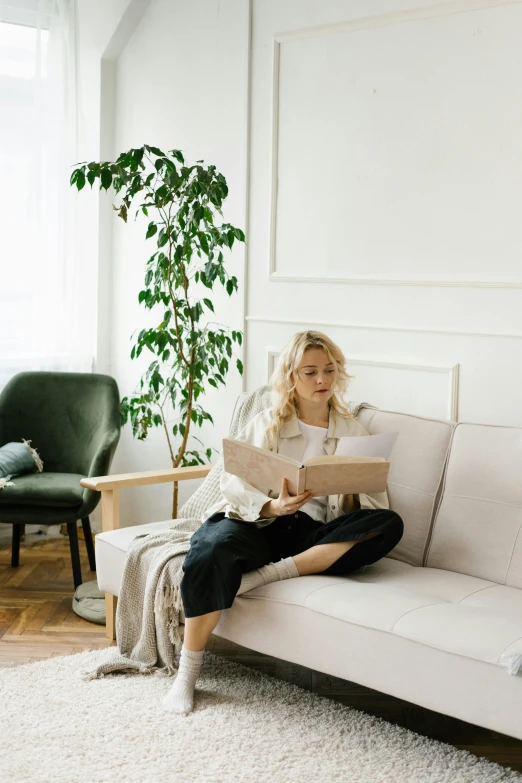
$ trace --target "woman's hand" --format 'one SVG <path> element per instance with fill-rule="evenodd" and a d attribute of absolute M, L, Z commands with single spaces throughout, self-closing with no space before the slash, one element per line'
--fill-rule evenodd
<path fill-rule="evenodd" d="M 260 514 L 260 518 L 278 517 L 293 513 L 300 509 L 302 505 L 309 501 L 315 494 L 311 491 L 306 491 L 299 495 L 293 496 L 288 494 L 287 483 L 287 478 L 282 478 L 281 489 L 279 497 L 268 502 L 262 507 Z"/>
<path fill-rule="evenodd" d="M 339 506 L 343 513 L 346 514 L 350 513 L 353 511 L 360 509 L 360 500 L 358 494 L 339 494 Z"/>

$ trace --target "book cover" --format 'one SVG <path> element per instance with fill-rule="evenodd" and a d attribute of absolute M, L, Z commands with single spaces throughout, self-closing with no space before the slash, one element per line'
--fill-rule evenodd
<path fill-rule="evenodd" d="M 386 490 L 386 485 L 390 463 L 382 457 L 350 456 L 342 455 L 323 455 L 310 458 L 303 463 L 286 456 L 240 441 L 229 438 L 223 438 L 224 469 L 265 493 L 279 495 L 283 477 L 288 479 L 288 490 L 291 495 L 298 495 L 307 490 L 311 490 L 318 495 L 342 494 L 382 492 Z"/>

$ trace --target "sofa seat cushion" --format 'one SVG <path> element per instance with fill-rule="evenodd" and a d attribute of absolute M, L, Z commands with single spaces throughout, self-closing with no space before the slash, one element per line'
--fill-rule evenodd
<path fill-rule="evenodd" d="M 12 477 L 13 486 L 6 486 L 0 492 L 0 505 L 27 505 L 75 508 L 81 506 L 85 489 L 79 483 L 86 475 L 72 473 L 50 472 L 42 472 Z"/>
<path fill-rule="evenodd" d="M 442 650 L 481 661 L 500 665 L 508 656 L 522 653 L 522 590 L 456 572 L 410 565 L 401 561 L 386 557 L 345 577 L 313 575 L 271 583 L 243 594 L 238 599 L 261 601 L 266 604 L 266 618 L 270 623 L 270 604 L 274 602 L 288 609 L 290 623 L 294 604 L 338 621 L 382 631 Z M 95 538 L 98 586 L 102 591 L 119 595 L 127 549 L 138 534 L 159 532 L 172 526 L 173 519 L 96 534 Z M 185 622 L 182 610 L 179 621 Z M 234 606 L 228 612 L 234 614 Z"/>
<path fill-rule="evenodd" d="M 522 590 L 454 572 L 414 566 L 386 557 L 375 563 L 344 577 L 313 575 L 271 583 L 243 594 L 240 598 L 284 604 L 300 606 L 337 620 L 386 632 L 452 653 L 499 665 L 510 655 L 522 653 Z M 267 623 L 271 611 L 267 608 Z"/>

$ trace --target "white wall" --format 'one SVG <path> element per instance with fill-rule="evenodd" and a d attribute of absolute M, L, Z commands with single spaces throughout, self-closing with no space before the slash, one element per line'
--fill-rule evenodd
<path fill-rule="evenodd" d="M 254 0 L 252 47 L 249 258 L 246 357 L 249 390 L 266 381 L 270 365 L 293 332 L 312 326 L 327 333 L 342 346 L 355 379 L 349 396 L 388 409 L 444 418 L 522 426 L 519 393 L 522 381 L 522 225 L 519 214 L 522 192 L 522 111 L 518 97 L 522 56 L 518 32 L 522 27 L 521 3 L 425 2 L 410 0 L 407 12 L 400 3 L 381 0 L 323 0 L 319 3 L 296 0 Z M 274 71 L 274 48 L 280 67 Z"/>
<path fill-rule="evenodd" d="M 84 327 L 82 351 L 94 355 L 94 372 L 110 372 L 110 340 L 108 336 L 110 329 L 110 280 L 106 260 L 100 252 L 100 232 L 103 228 L 105 215 L 110 211 L 110 197 L 96 185 L 91 190 L 89 184 L 77 195 L 77 218 L 78 224 L 77 263 L 81 289 L 83 293 L 82 323 Z M 77 0 L 78 90 L 78 162 L 100 160 L 104 152 L 102 131 L 102 61 L 106 50 L 117 31 L 125 11 L 133 0 Z"/>

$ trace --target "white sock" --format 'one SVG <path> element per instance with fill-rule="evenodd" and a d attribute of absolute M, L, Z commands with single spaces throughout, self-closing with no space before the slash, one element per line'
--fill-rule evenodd
<path fill-rule="evenodd" d="M 200 672 L 203 659 L 203 651 L 191 651 L 182 646 L 178 671 L 173 686 L 163 700 L 163 706 L 168 710 L 180 714 L 187 714 L 191 712 L 193 708 L 193 704 L 195 684 Z"/>
<path fill-rule="evenodd" d="M 300 576 L 292 556 L 276 562 L 272 562 L 258 569 L 255 569 L 243 575 L 237 595 L 241 594 L 268 583 L 279 580 L 290 578 L 294 578 Z"/>

